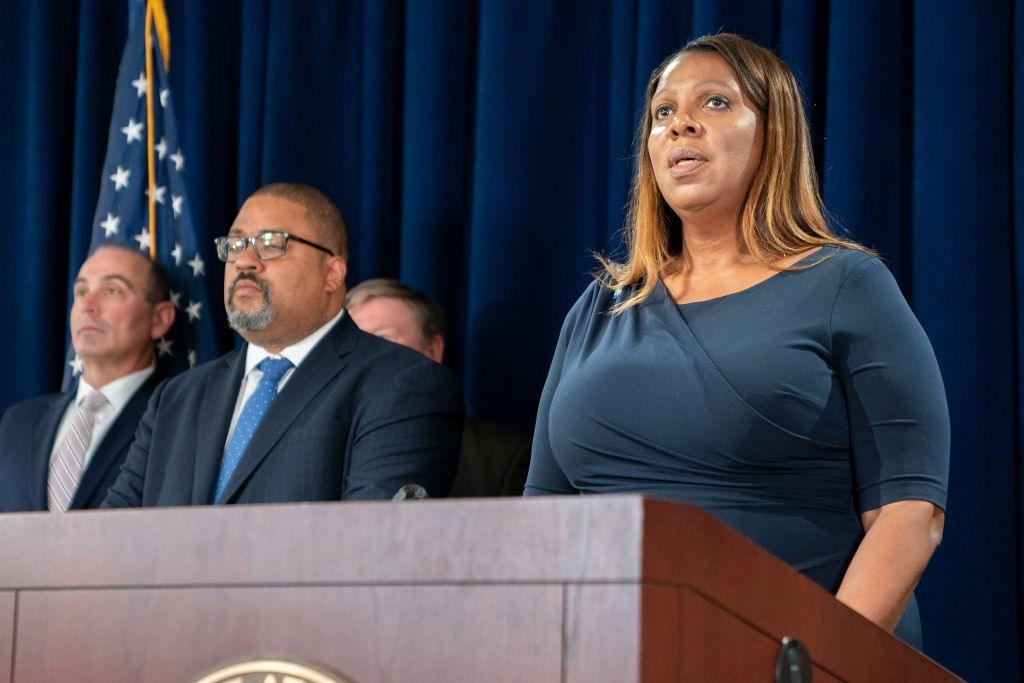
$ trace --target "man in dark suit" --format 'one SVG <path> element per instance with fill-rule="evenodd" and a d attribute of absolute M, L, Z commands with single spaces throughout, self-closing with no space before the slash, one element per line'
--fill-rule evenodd
<path fill-rule="evenodd" d="M 41 510 L 60 511 L 98 507 L 117 476 L 147 402 L 161 378 L 155 366 L 154 341 L 162 337 L 172 325 L 175 316 L 165 272 L 141 253 L 123 246 L 108 245 L 100 248 L 84 262 L 74 283 L 70 324 L 72 341 L 83 370 L 76 389 L 66 393 L 43 396 L 10 407 L 0 420 L 0 512 Z"/>
<path fill-rule="evenodd" d="M 109 493 L 104 507 L 251 503 L 390 498 L 405 484 L 419 484 L 432 496 L 446 496 L 455 474 L 463 410 L 453 374 L 409 350 L 361 332 L 344 311 L 347 240 L 342 214 L 326 196 L 310 186 L 280 183 L 261 188 L 244 203 L 227 236 L 217 240 L 218 255 L 226 264 L 224 294 L 229 323 L 248 342 L 239 349 L 169 380 L 155 391 L 118 480 Z"/>
<path fill-rule="evenodd" d="M 398 281 L 389 279 L 373 279 L 359 284 L 348 293 L 346 307 L 353 319 L 363 330 L 409 347 L 438 363 L 442 362 L 445 345 L 445 320 L 442 310 L 426 295 Z M 531 442 L 525 435 L 495 425 L 466 418 L 464 427 L 458 471 L 450 495 L 456 497 L 522 495 L 529 466 Z"/>

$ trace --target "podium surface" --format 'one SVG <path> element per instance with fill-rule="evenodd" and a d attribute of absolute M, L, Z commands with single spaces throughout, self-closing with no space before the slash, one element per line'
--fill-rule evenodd
<path fill-rule="evenodd" d="M 610 681 L 771 680 L 782 637 L 799 638 L 808 648 L 816 681 L 957 680 L 951 673 L 841 604 L 810 580 L 696 508 L 633 495 L 451 501 L 328 503 L 276 506 L 210 507 L 0 515 L 0 681 L 188 681 L 234 661 L 272 656 L 320 665 L 353 681 Z"/>

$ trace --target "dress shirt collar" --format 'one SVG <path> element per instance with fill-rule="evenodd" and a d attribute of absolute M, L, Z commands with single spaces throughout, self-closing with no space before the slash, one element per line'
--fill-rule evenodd
<path fill-rule="evenodd" d="M 127 375 L 108 383 L 99 389 L 113 409 L 114 414 L 119 413 L 132 396 L 148 379 L 155 371 L 155 364 L 144 369 Z M 79 406 L 87 395 L 96 389 L 80 377 L 74 405 Z"/>
<path fill-rule="evenodd" d="M 285 348 L 278 354 L 271 354 L 265 349 L 252 344 L 248 344 L 245 366 L 245 377 L 264 359 L 271 356 L 288 358 L 296 369 L 314 347 L 341 318 L 346 313 L 343 307 L 333 318 L 310 335 L 298 342 Z"/>

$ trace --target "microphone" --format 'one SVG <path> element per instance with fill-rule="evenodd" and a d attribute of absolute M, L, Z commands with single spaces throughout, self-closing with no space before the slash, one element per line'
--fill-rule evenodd
<path fill-rule="evenodd" d="M 413 501 L 417 501 L 430 498 L 425 488 L 417 484 L 408 484 L 401 487 L 392 498 L 392 502 Z"/>

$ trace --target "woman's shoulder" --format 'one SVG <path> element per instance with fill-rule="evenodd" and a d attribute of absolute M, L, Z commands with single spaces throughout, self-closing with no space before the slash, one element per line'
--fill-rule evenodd
<path fill-rule="evenodd" d="M 878 257 L 871 253 L 842 247 L 830 247 L 833 251 L 831 270 L 832 288 L 832 305 L 830 317 L 834 324 L 837 320 L 859 320 L 867 327 L 879 326 L 887 311 L 898 313 L 901 317 L 910 310 L 899 284 L 886 264 Z"/>
<path fill-rule="evenodd" d="M 840 245 L 824 245 L 819 249 L 810 253 L 798 262 L 815 265 L 826 264 L 832 269 L 843 274 L 847 274 L 862 267 L 868 263 L 882 264 L 881 260 L 870 252 Z"/>
<path fill-rule="evenodd" d="M 617 291 L 598 276 L 591 280 L 570 310 L 566 320 L 576 320 L 587 319 L 611 309 L 615 304 L 615 300 L 618 295 Z"/>
<path fill-rule="evenodd" d="M 569 311 L 565 318 L 562 329 L 562 337 L 567 338 L 581 337 L 616 323 L 620 317 L 612 311 L 619 302 L 627 299 L 633 292 L 634 287 L 617 287 L 599 275 L 590 281 Z"/>
<path fill-rule="evenodd" d="M 797 262 L 801 266 L 806 266 L 805 272 L 813 273 L 823 280 L 832 284 L 837 293 L 846 286 L 863 280 L 892 279 L 888 268 L 881 259 L 869 252 L 837 245 L 826 245 Z"/>

